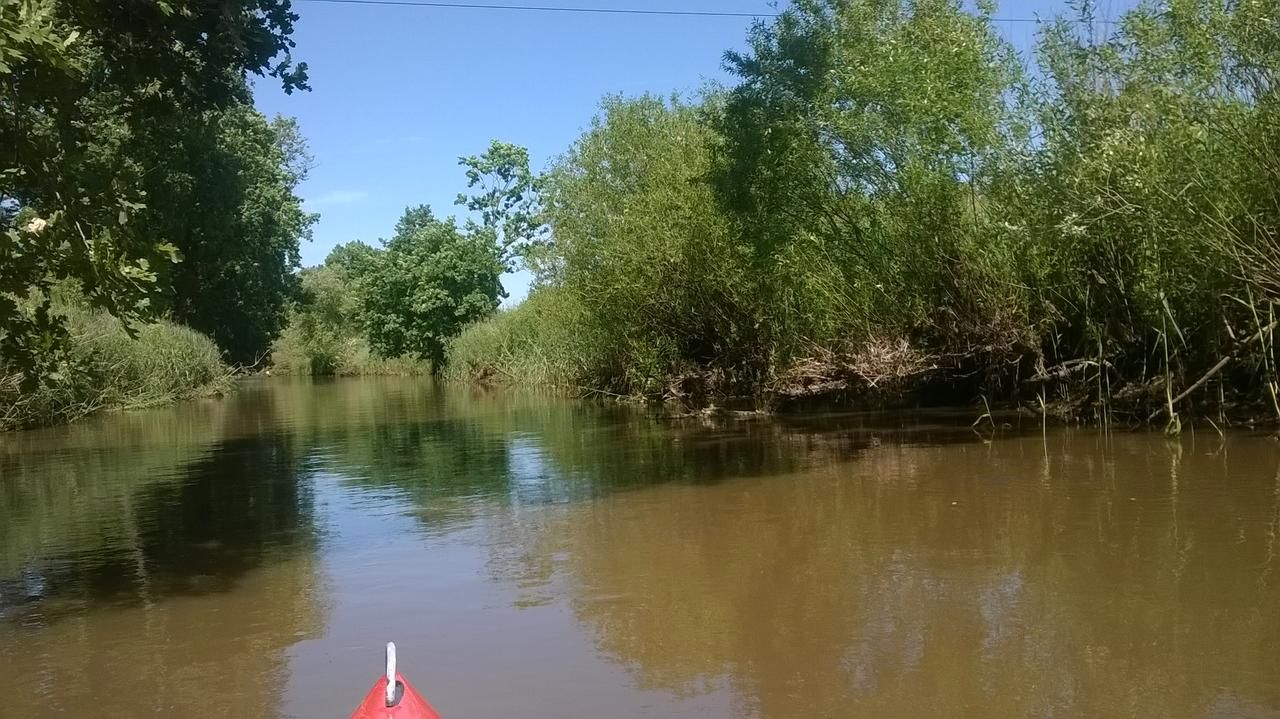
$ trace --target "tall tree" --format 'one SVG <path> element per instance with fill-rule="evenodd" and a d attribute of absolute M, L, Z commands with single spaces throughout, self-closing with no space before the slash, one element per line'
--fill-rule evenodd
<path fill-rule="evenodd" d="M 966 315 L 955 285 L 975 281 L 957 276 L 955 258 L 988 220 L 982 202 L 1016 125 L 1008 110 L 1008 99 L 1021 80 L 1016 57 L 993 27 L 994 3 L 980 0 L 974 14 L 959 0 L 796 0 L 774 22 L 757 24 L 749 34 L 747 53 L 728 52 L 725 66 L 742 81 L 728 93 L 723 114 L 715 119 L 726 144 L 713 173 L 723 203 L 739 217 L 743 243 L 762 267 L 798 251 L 838 272 L 826 302 L 854 309 L 843 325 L 885 321 L 900 327 L 933 327 L 938 314 Z M 776 292 L 785 298 L 796 289 L 785 277 Z"/>
<path fill-rule="evenodd" d="M 288 302 L 296 291 L 300 239 L 307 238 L 317 216 L 306 212 L 295 190 L 312 163 L 294 120 L 279 118 L 270 122 L 251 106 L 241 104 L 226 111 L 210 113 L 177 129 L 175 138 L 148 161 L 154 171 L 148 175 L 148 204 L 138 221 L 157 236 L 170 240 L 180 254 L 181 262 L 169 266 L 161 277 L 163 305 L 177 320 L 211 336 L 235 364 L 253 364 L 260 360 L 285 323 Z"/>
<path fill-rule="evenodd" d="M 156 140 L 154 131 L 182 118 L 248 101 L 247 73 L 275 76 L 287 91 L 306 88 L 306 64 L 293 65 L 289 56 L 295 20 L 288 0 L 243 0 L 126 2 L 104 3 L 91 0 L 3 0 L 0 9 L 0 173 L 0 364 L 23 373 L 29 383 L 54 369 L 66 333 L 61 320 L 51 309 L 50 288 L 61 279 L 79 280 L 90 302 L 127 319 L 145 310 L 155 279 L 155 262 L 176 257 L 176 249 L 133 220 L 147 202 L 145 175 L 150 169 L 138 160 Z"/>
<path fill-rule="evenodd" d="M 484 154 L 460 158 L 460 164 L 466 168 L 468 187 L 474 194 L 459 194 L 456 203 L 479 215 L 481 221 L 468 220 L 467 229 L 470 234 L 483 234 L 499 248 L 501 258 L 507 271 L 513 270 L 518 262 L 539 255 L 550 241 L 545 223 L 540 193 L 543 180 L 532 173 L 527 148 L 494 139 Z"/>
<path fill-rule="evenodd" d="M 503 267 L 497 247 L 486 234 L 461 233 L 452 219 L 438 220 L 425 205 L 406 210 L 392 239 L 385 242 L 385 250 L 364 258 L 360 279 L 362 313 L 373 349 L 386 357 L 413 355 L 431 361 L 436 370 L 443 366 L 446 343 L 467 324 L 488 315 L 496 309 L 502 292 L 499 280 Z"/>

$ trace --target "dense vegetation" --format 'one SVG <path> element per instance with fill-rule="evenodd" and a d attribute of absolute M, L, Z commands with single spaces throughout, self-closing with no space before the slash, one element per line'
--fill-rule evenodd
<path fill-rule="evenodd" d="M 117 4 L 67 0 L 0 1 L 0 230 L 0 413 L 6 426 L 70 419 L 93 405 L 126 406 L 152 402 L 160 394 L 186 394 L 225 372 L 223 362 L 249 366 L 262 358 L 281 329 L 297 284 L 298 244 L 316 218 L 304 212 L 295 191 L 310 162 L 295 124 L 287 119 L 269 121 L 253 108 L 247 77 L 251 73 L 276 77 L 288 91 L 306 88 L 306 68 L 289 60 L 294 20 L 288 0 L 167 1 Z M 166 356 L 174 342 L 190 344 L 190 360 L 149 364 L 153 386 L 143 387 L 119 372 L 100 372 L 84 367 L 90 355 L 113 356 L 133 368 L 134 358 Z M 210 343 L 166 322 L 176 321 L 210 337 L 221 349 L 209 356 Z M 69 304 L 54 298 L 59 293 L 79 299 Z M 109 335 L 111 351 L 99 347 Z"/>
<path fill-rule="evenodd" d="M 101 310 L 86 309 L 83 300 L 58 301 L 53 305 L 67 332 L 67 349 L 63 358 L 62 371 L 32 390 L 23 391 L 20 377 L 12 375 L 0 379 L 0 429 L 73 421 L 103 409 L 138 409 L 225 393 L 232 386 L 232 376 L 217 345 L 205 335 L 169 321 L 161 320 L 134 325 L 132 337 L 118 319 Z"/>
<path fill-rule="evenodd" d="M 542 175 L 531 173 L 527 151 L 501 142 L 462 162 L 467 185 L 461 221 L 411 207 L 380 247 L 353 243 L 337 248 L 324 266 L 297 273 L 299 243 L 315 220 L 294 194 L 310 163 L 297 126 L 287 118 L 269 121 L 252 107 L 247 74 L 270 74 L 288 90 L 306 89 L 306 69 L 288 58 L 294 20 L 288 0 L 207 3 L 161 2 L 112 9 L 76 0 L 0 4 L 0 145 L 10 149 L 0 164 L 0 408 L 73 406 L 71 401 L 32 401 L 35 392 L 62 392 L 84 362 L 76 316 L 115 317 L 131 338 L 149 321 L 171 319 L 210 336 L 230 365 L 259 365 L 271 353 L 276 370 L 324 374 L 444 370 L 469 380 L 525 382 L 702 404 L 732 397 L 773 404 L 811 397 L 905 395 L 933 403 L 1008 398 L 1078 416 L 1159 420 L 1173 429 L 1190 406 L 1225 414 L 1280 413 L 1274 335 L 1280 288 L 1280 0 L 1146 0 L 1114 23 L 1098 24 L 1088 1 L 1073 16 L 1044 24 L 1033 56 L 1021 57 L 999 36 L 991 2 L 970 11 L 960 0 L 794 0 L 778 18 L 753 26 L 745 49 L 724 58 L 737 82 L 690 97 L 607 97 L 591 127 Z M 536 278 L 528 301 L 501 313 L 501 274 L 519 266 Z M 9 424 L 55 420 L 58 412 L 14 412 Z M 55 287 L 71 286 L 80 303 L 55 303 Z M 78 391 L 61 396 L 119 396 L 122 392 Z"/>
<path fill-rule="evenodd" d="M 535 184 L 551 241 L 540 246 L 538 282 L 528 302 L 465 331 L 451 346 L 452 373 L 469 378 L 509 377 L 615 393 L 707 401 L 726 395 L 781 400 L 814 395 L 909 389 L 932 401 L 1019 398 L 1081 415 L 1176 422 L 1187 401 L 1253 413 L 1275 410 L 1274 305 L 1280 297 L 1280 5 L 1274 0 L 1144 2 L 1113 25 L 1096 25 L 1087 3 L 1077 16 L 1044 25 L 1035 58 L 1020 58 L 997 34 L 990 4 L 971 14 L 956 0 L 797 0 L 780 18 L 752 29 L 746 51 L 725 56 L 738 84 L 687 100 L 608 98 L 593 126 Z"/>
<path fill-rule="evenodd" d="M 407 208 L 391 237 L 376 248 L 356 241 L 336 247 L 322 266 L 302 272 L 304 296 L 294 309 L 291 325 L 274 346 L 274 365 L 284 372 L 322 375 L 391 374 L 443 369 L 448 342 L 468 324 L 491 316 L 505 295 L 499 279 L 503 271 L 512 267 L 517 255 L 532 257 L 547 246 L 536 220 L 534 181 L 525 149 L 496 141 L 483 155 L 461 158 L 473 195 L 460 195 L 457 202 L 478 215 L 460 224 L 454 217 L 439 219 L 427 205 Z"/>

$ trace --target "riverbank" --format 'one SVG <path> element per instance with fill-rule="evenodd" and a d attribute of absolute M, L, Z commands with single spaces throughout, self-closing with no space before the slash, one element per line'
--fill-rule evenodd
<path fill-rule="evenodd" d="M 1276 331 L 1280 296 L 1280 152 L 1280 91 L 1254 74 L 1280 71 L 1273 17 L 1263 8 L 1192 3 L 1143 3 L 1122 15 L 1105 35 L 1091 34 L 1089 11 L 1042 25 L 1034 56 L 1020 55 L 1002 38 L 996 18 L 948 3 L 888 5 L 875 12 L 841 3 L 801 4 L 750 31 L 746 51 L 726 56 L 737 85 L 685 99 L 608 97 L 592 125 L 538 182 L 549 240 L 525 253 L 536 284 L 526 303 L 465 330 L 451 345 L 449 373 L 466 381 L 542 384 L 701 406 L 738 396 L 770 407 L 814 398 L 865 401 L 894 396 L 930 405 L 1010 402 L 1079 419 L 1153 424 L 1177 432 L 1182 416 L 1278 418 Z"/>
<path fill-rule="evenodd" d="M 1241 335 L 1222 357 L 1169 371 L 1169 365 L 1130 375 L 1108 357 L 1060 359 L 1054 364 L 1028 344 L 957 351 L 938 346 L 921 348 L 904 339 L 870 339 L 853 348 L 811 345 L 805 355 L 768 363 L 750 381 L 715 361 L 673 363 L 665 372 L 643 375 L 606 354 L 606 346 L 591 341 L 593 316 L 558 289 L 542 289 L 519 306 L 470 327 L 451 343 L 444 377 L 455 382 L 485 387 L 516 386 L 543 388 L 569 395 L 665 404 L 676 414 L 725 410 L 764 413 L 788 413 L 816 409 L 867 409 L 971 407 L 977 417 L 996 408 L 1016 410 L 1060 422 L 1152 426 L 1177 433 L 1184 419 L 1202 419 L 1212 426 L 1274 424 L 1280 416 L 1266 374 L 1271 363 L 1273 323 L 1250 335 Z"/>
<path fill-rule="evenodd" d="M 137 325 L 136 337 L 131 337 L 120 320 L 103 312 L 72 305 L 61 308 L 68 332 L 65 358 L 60 367 L 35 387 L 23 387 L 23 375 L 15 373 L 0 377 L 0 431 L 73 422 L 99 412 L 157 407 L 181 401 L 223 395 L 235 387 L 234 371 L 223 361 L 219 347 L 206 335 L 165 320 Z"/>
<path fill-rule="evenodd" d="M 431 373 L 430 363 L 411 357 L 384 358 L 376 355 L 362 338 L 352 337 L 338 339 L 323 349 L 305 346 L 291 326 L 285 330 L 280 339 L 274 344 L 269 372 L 274 375 L 328 377 L 423 376 Z"/>

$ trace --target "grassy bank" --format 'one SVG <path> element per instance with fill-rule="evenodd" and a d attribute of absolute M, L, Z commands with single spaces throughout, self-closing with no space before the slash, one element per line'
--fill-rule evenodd
<path fill-rule="evenodd" d="M 1276 417 L 1275 309 L 1280 297 L 1280 52 L 1279 3 L 1143 2 L 1104 33 L 1091 32 L 1092 11 L 1043 26 L 1035 57 L 1020 57 L 1002 40 L 994 19 L 948 0 L 832 2 L 814 0 L 752 30 L 746 52 L 727 56 L 739 84 L 685 101 L 651 97 L 607 99 L 598 118 L 542 180 L 543 216 L 555 244 L 538 256 L 539 282 L 527 304 L 463 331 L 449 354 L 452 375 L 473 380 L 544 383 L 699 404 L 740 396 L 772 405 L 822 398 L 904 397 L 924 404 L 1007 400 L 1101 421 L 1150 422 L 1178 429 L 1181 415 Z"/>
<path fill-rule="evenodd" d="M 302 295 L 290 310 L 288 325 L 272 346 L 271 371 L 277 374 L 327 376 L 368 376 L 379 375 L 398 376 L 428 374 L 431 368 L 429 364 L 414 357 L 382 357 L 372 350 L 361 316 L 361 305 L 352 271 L 340 262 L 304 270 L 301 275 Z"/>
<path fill-rule="evenodd" d="M 444 374 L 447 378 L 481 384 L 500 384 L 507 383 L 561 388 L 576 391 L 584 391 L 608 383 L 609 374 L 596 365 L 601 353 L 592 344 L 596 337 L 582 330 L 589 319 L 569 294 L 554 289 L 544 289 L 534 293 L 516 308 L 499 311 L 487 320 L 468 326 L 451 342 Z"/>
<path fill-rule="evenodd" d="M 132 338 L 118 318 L 72 304 L 59 310 L 66 317 L 69 336 L 64 366 L 35 388 L 22 388 L 22 375 L 13 372 L 0 378 L 0 430 L 73 422 L 98 411 L 138 409 L 229 392 L 235 380 L 213 341 L 203 334 L 166 321 L 141 324 Z"/>
<path fill-rule="evenodd" d="M 407 376 L 430 374 L 429 364 L 410 357 L 386 358 L 374 354 L 365 339 L 358 337 L 347 337 L 321 348 L 307 345 L 297 332 L 287 328 L 273 346 L 270 372 L 275 374 L 298 376 Z"/>

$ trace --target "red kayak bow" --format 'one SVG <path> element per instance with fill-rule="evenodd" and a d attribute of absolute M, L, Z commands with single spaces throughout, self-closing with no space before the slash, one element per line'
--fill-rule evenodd
<path fill-rule="evenodd" d="M 441 719 L 439 715 L 423 696 L 417 692 L 407 680 L 396 671 L 395 643 L 387 643 L 386 671 L 384 676 L 379 677 L 367 695 L 352 715 L 350 719 Z"/>

